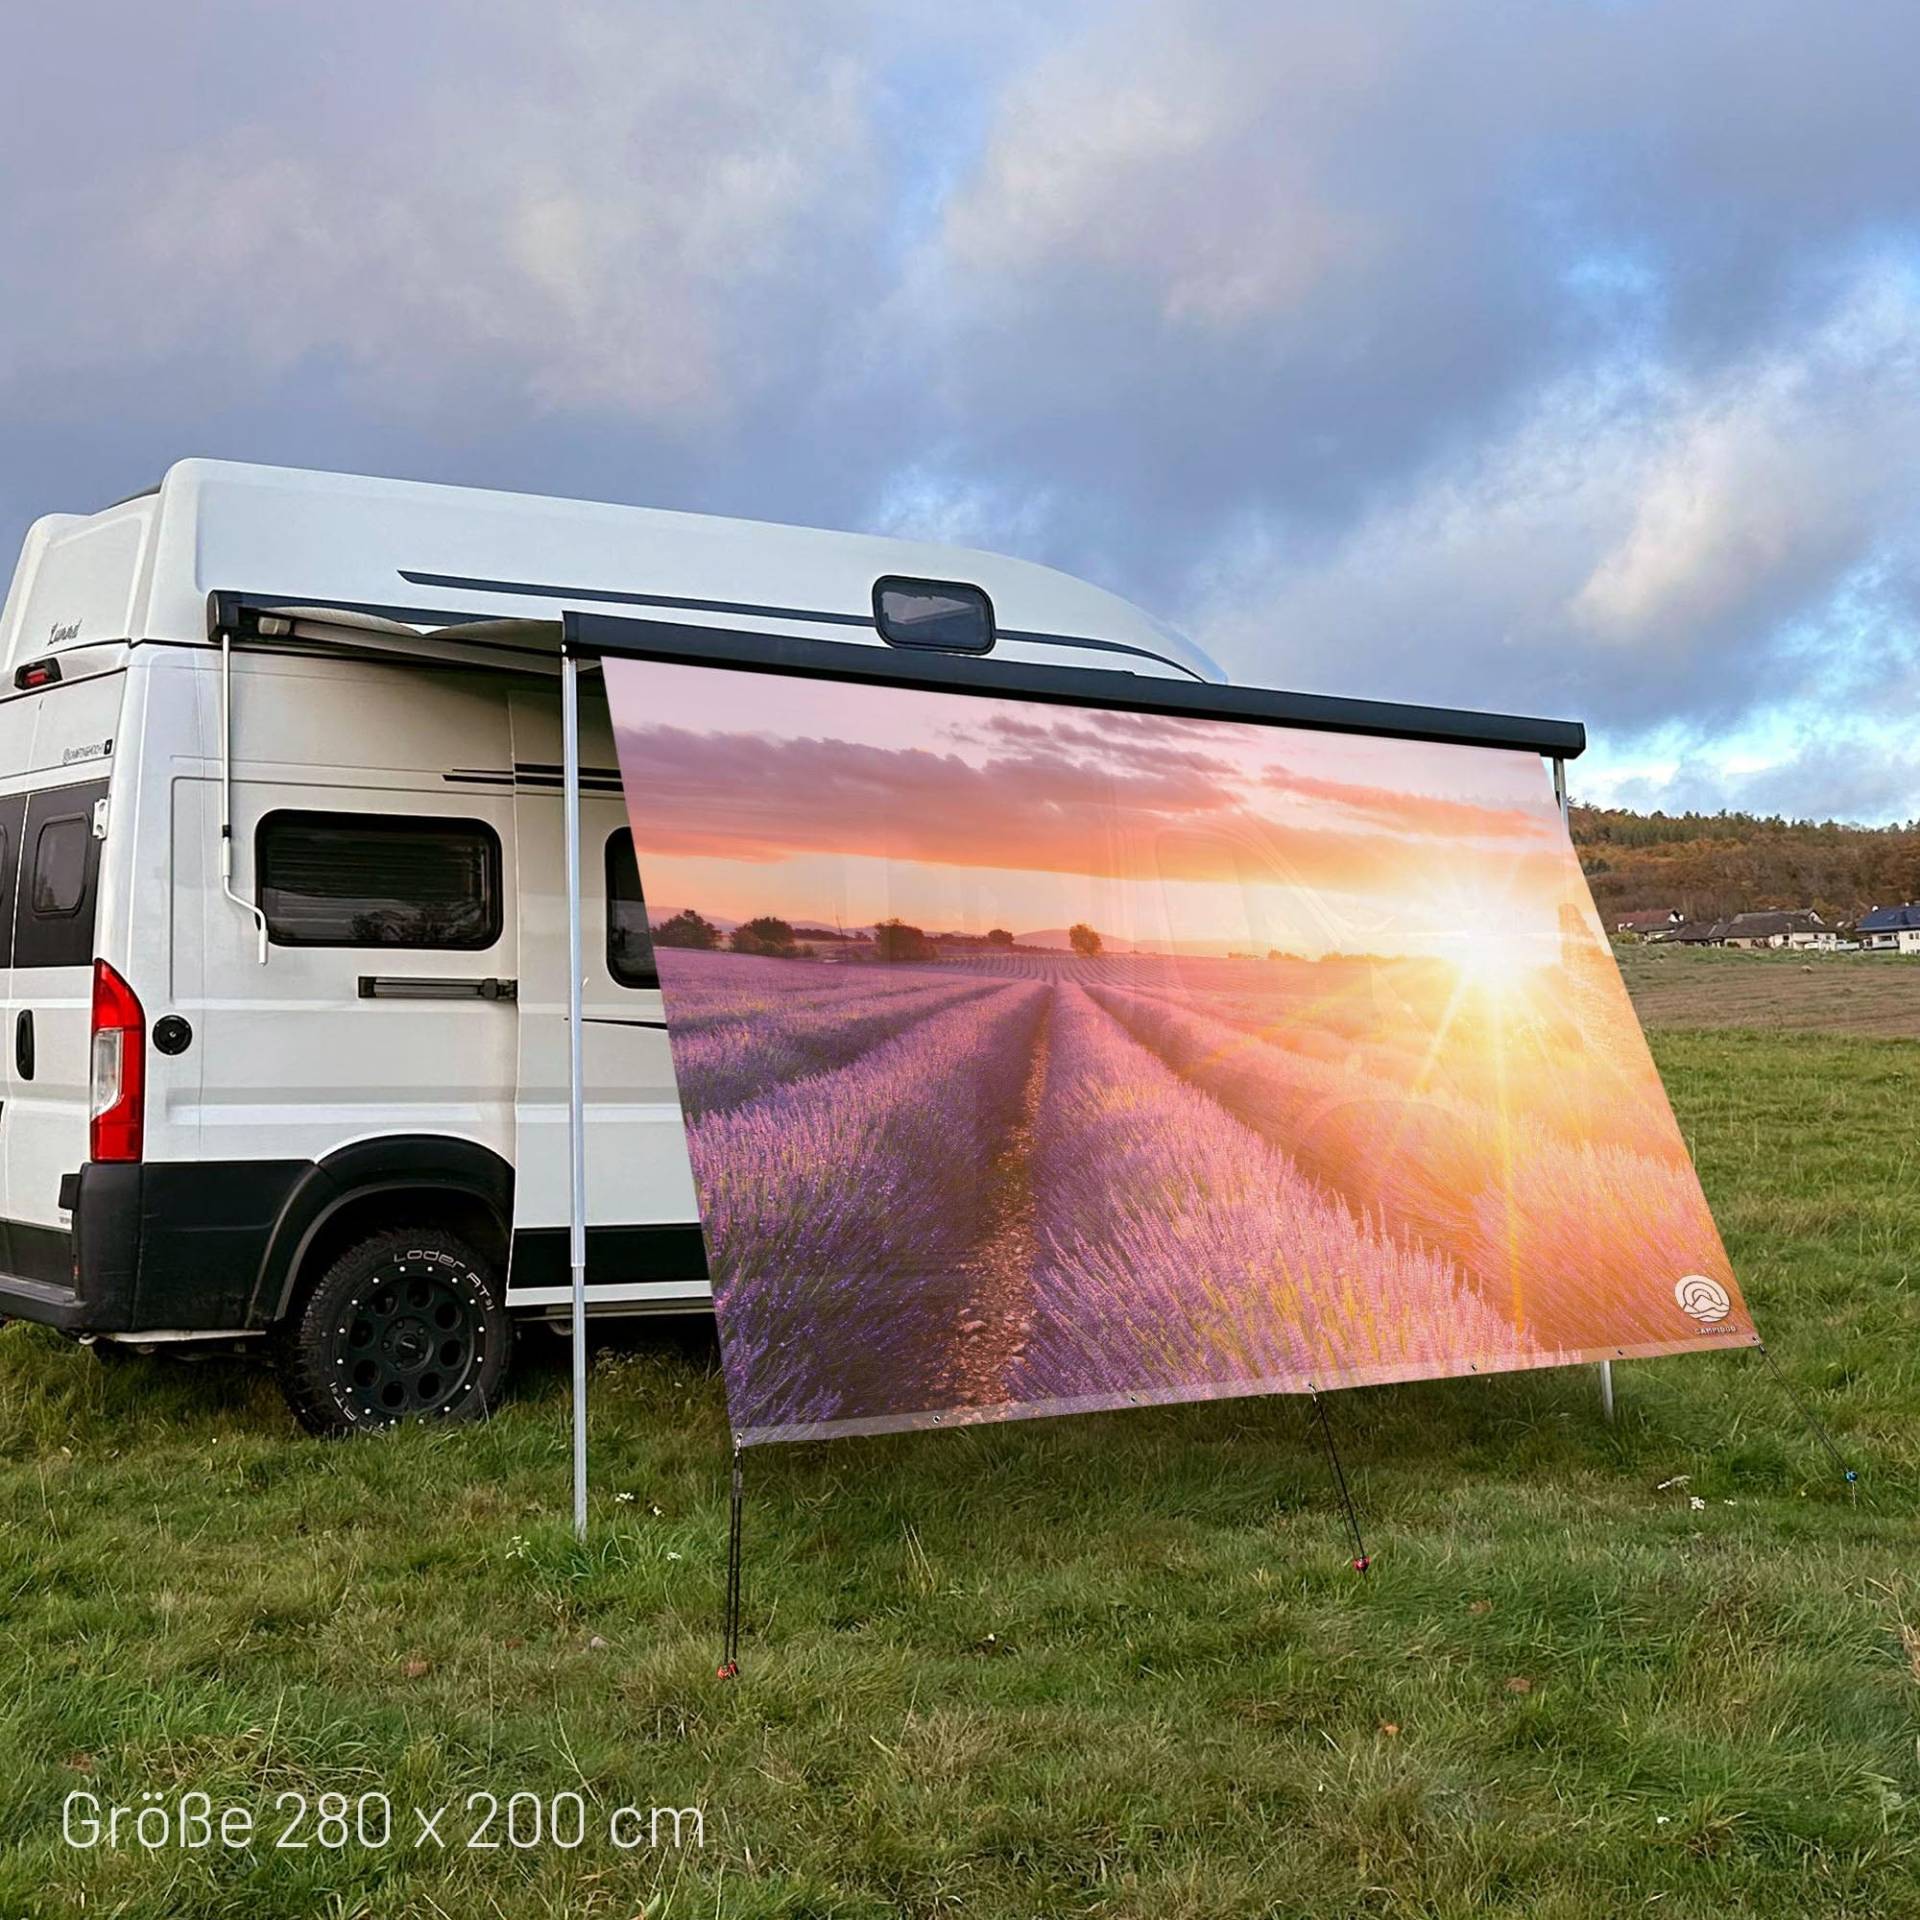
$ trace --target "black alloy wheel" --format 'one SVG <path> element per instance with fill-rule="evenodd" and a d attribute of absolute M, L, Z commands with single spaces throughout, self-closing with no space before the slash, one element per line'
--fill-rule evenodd
<path fill-rule="evenodd" d="M 296 1415 L 313 1431 L 330 1434 L 381 1429 L 409 1420 L 436 1421 L 484 1417 L 499 1401 L 512 1333 L 497 1283 L 471 1248 L 446 1231 L 421 1228 L 383 1232 L 348 1249 L 321 1275 L 276 1342 L 281 1382 Z"/>
<path fill-rule="evenodd" d="M 443 1413 L 470 1389 L 484 1345 L 468 1298 L 456 1289 L 432 1262 L 403 1256 L 374 1276 L 363 1293 L 349 1303 L 334 1336 L 332 1356 L 336 1369 L 344 1369 L 353 1394 L 371 1410 L 393 1419 Z"/>

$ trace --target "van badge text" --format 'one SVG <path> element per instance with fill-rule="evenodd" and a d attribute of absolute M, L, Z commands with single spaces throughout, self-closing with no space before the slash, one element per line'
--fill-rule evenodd
<path fill-rule="evenodd" d="M 54 623 L 50 629 L 49 644 L 57 646 L 78 639 L 81 622 L 76 620 L 69 623 Z"/>

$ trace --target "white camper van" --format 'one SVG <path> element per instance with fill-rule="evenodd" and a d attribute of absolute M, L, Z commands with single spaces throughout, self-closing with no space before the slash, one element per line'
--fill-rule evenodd
<path fill-rule="evenodd" d="M 558 655 L 564 614 L 622 612 L 751 634 L 829 637 L 1193 681 L 1221 678 L 1204 656 L 1121 599 L 1054 571 L 983 553 L 659 511 L 191 460 L 150 491 L 93 514 L 44 517 L 29 531 L 4 611 L 0 712 L 0 1311 L 103 1344 L 268 1347 L 296 1414 L 317 1432 L 480 1413 L 498 1397 L 517 1316 L 556 1317 L 568 1302 L 568 917 L 563 875 Z M 594 1313 L 688 1311 L 708 1300 L 697 1210 L 606 709 L 596 678 L 582 703 L 588 1291 Z"/>

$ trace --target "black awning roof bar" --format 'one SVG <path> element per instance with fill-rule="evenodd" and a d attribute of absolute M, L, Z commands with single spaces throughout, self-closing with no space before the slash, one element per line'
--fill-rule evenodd
<path fill-rule="evenodd" d="M 1292 726 L 1323 731 L 1528 751 L 1566 761 L 1578 757 L 1586 747 L 1585 727 L 1577 722 L 1318 695 L 1135 674 L 1127 670 L 1056 667 L 929 652 L 908 654 L 871 645 L 567 610 L 563 615 L 563 651 L 576 658 L 632 657 L 1125 711 Z"/>

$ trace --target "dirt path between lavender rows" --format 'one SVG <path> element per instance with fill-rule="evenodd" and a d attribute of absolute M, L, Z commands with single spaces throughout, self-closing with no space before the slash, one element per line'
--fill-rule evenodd
<path fill-rule="evenodd" d="M 957 1315 L 934 1404 L 956 1407 L 992 1406 L 1006 1401 L 1008 1375 L 1025 1350 L 1032 1319 L 1032 1279 L 1038 1255 L 1033 1169 L 1038 1119 L 1047 1077 L 1056 986 L 1050 993 L 1034 1036 L 1031 1063 L 1013 1123 L 988 1173 L 982 1201 L 982 1232 L 975 1248 L 960 1268 Z"/>

